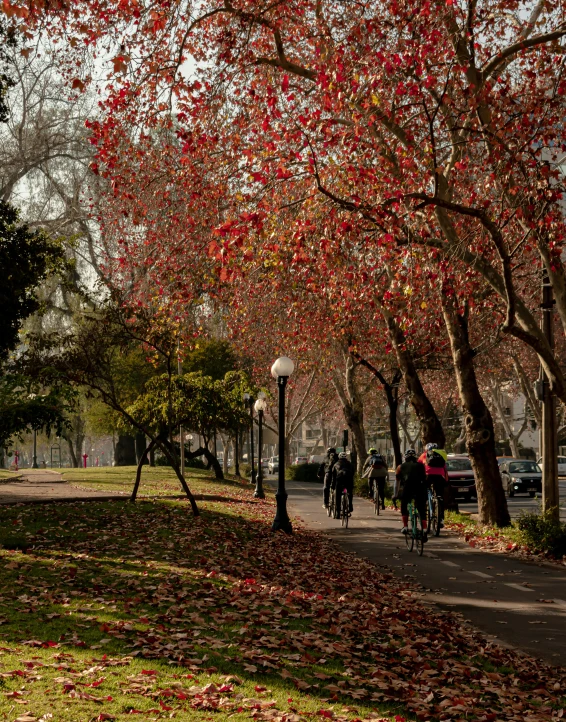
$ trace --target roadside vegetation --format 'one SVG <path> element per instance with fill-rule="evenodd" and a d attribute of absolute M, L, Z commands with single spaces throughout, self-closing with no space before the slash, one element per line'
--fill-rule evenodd
<path fill-rule="evenodd" d="M 555 520 L 550 513 L 525 513 L 511 522 L 510 526 L 503 528 L 484 526 L 467 514 L 447 512 L 446 517 L 448 528 L 460 534 L 470 545 L 497 551 L 509 553 L 517 553 L 530 556 L 535 555 L 557 560 L 563 559 L 566 555 L 566 524 Z"/>

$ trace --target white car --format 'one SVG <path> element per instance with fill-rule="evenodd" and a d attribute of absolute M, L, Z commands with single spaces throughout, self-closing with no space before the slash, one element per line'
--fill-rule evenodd
<path fill-rule="evenodd" d="M 309 463 L 317 463 L 319 464 L 326 460 L 326 455 L 318 454 L 314 454 L 316 455 L 311 455 L 309 458 Z"/>
<path fill-rule="evenodd" d="M 566 476 L 566 457 L 562 456 L 558 456 L 558 475 L 562 477 Z M 543 465 L 542 462 L 542 458 L 539 458 L 537 462 L 542 469 Z"/>

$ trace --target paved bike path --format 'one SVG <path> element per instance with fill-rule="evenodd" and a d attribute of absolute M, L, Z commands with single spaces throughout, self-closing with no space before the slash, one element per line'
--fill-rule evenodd
<path fill-rule="evenodd" d="M 400 513 L 388 509 L 378 517 L 374 514 L 373 503 L 359 498 L 354 499 L 354 510 L 348 529 L 341 527 L 340 522 L 329 518 L 322 506 L 322 486 L 313 483 L 287 482 L 290 512 L 300 517 L 309 527 L 326 533 L 341 546 L 371 560 L 378 566 L 385 567 L 403 578 L 422 585 L 423 600 L 456 612 L 486 634 L 552 664 L 566 665 L 566 569 L 522 562 L 506 556 L 474 549 L 453 534 L 442 531 L 441 536 L 427 542 L 423 557 L 407 550 L 401 530 Z"/>

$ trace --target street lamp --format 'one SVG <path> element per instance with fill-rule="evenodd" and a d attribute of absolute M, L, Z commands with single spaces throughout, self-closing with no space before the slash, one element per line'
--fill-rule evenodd
<path fill-rule="evenodd" d="M 256 483 L 256 475 L 254 461 L 254 418 L 253 413 L 255 400 L 249 393 L 245 393 L 244 396 L 245 403 L 249 406 L 251 423 L 250 428 L 250 446 L 251 468 L 251 483 L 255 485 Z"/>
<path fill-rule="evenodd" d="M 262 499 L 265 498 L 263 487 L 262 454 L 262 443 L 263 445 L 262 431 L 263 415 L 266 408 L 265 395 L 263 392 L 259 392 L 258 397 L 254 405 L 255 410 L 258 414 L 258 470 L 256 480 L 256 486 L 254 494 L 254 497 Z"/>
<path fill-rule="evenodd" d="M 277 359 L 274 363 L 271 369 L 272 376 L 277 380 L 278 388 L 278 422 L 279 440 L 278 477 L 278 487 L 275 495 L 277 504 L 277 512 L 272 527 L 272 531 L 282 530 L 288 534 L 292 534 L 292 526 L 288 516 L 286 505 L 287 495 L 285 488 L 285 390 L 288 379 L 294 371 L 294 364 L 292 360 L 284 356 Z"/>

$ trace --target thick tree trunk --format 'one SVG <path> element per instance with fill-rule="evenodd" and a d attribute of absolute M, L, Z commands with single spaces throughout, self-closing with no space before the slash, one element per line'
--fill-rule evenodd
<path fill-rule="evenodd" d="M 402 457 L 398 421 L 398 389 L 386 389 L 386 393 L 389 411 L 389 425 L 394 457 L 394 464 L 396 469 L 402 462 Z"/>
<path fill-rule="evenodd" d="M 135 442 L 134 437 L 127 435 L 119 435 L 116 445 L 114 463 L 115 466 L 130 466 L 137 465 Z"/>
<path fill-rule="evenodd" d="M 78 468 L 79 466 L 77 455 L 76 455 L 72 439 L 70 438 L 66 438 L 67 443 L 68 445 L 71 461 L 73 468 Z"/>
<path fill-rule="evenodd" d="M 406 348 L 406 341 L 402 331 L 391 314 L 384 313 L 390 336 L 409 396 L 410 402 L 421 425 L 422 444 L 435 443 L 442 449 L 445 445 L 445 435 L 440 420 L 423 387 L 411 354 Z"/>
<path fill-rule="evenodd" d="M 208 464 L 208 468 L 212 468 L 214 470 L 216 479 L 223 480 L 224 476 L 221 465 L 218 460 L 208 448 L 207 446 L 203 446 L 189 453 L 186 453 L 186 459 L 192 459 L 204 456 Z"/>
<path fill-rule="evenodd" d="M 467 448 L 475 475 L 480 523 L 502 527 L 510 524 L 510 518 L 497 462 L 493 420 L 480 392 L 475 372 L 473 360 L 474 352 L 469 343 L 467 317 L 458 313 L 452 297 L 443 295 L 443 313 L 449 337 L 458 387 L 463 408 L 466 433 Z"/>

